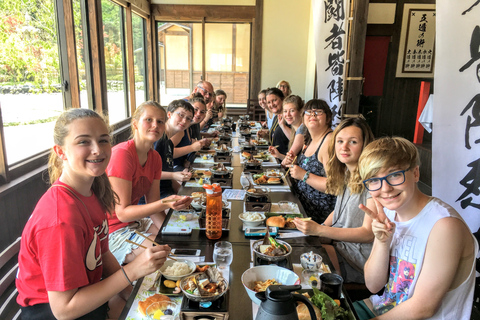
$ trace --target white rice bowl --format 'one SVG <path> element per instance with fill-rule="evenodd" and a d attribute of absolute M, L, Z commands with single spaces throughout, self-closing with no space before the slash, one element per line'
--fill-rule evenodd
<path fill-rule="evenodd" d="M 175 258 L 177 259 L 177 261 L 171 260 L 167 260 L 164 264 L 159 270 L 166 279 L 171 280 L 178 280 L 183 278 L 191 274 L 195 271 L 196 265 L 192 262 L 188 260 Z"/>

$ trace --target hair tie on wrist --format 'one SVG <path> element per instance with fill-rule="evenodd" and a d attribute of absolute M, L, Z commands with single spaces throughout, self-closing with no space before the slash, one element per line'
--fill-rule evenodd
<path fill-rule="evenodd" d="M 134 285 L 132 281 L 130 280 L 125 271 L 123 267 L 121 265 L 121 269 L 123 273 L 129 284 L 133 287 Z"/>

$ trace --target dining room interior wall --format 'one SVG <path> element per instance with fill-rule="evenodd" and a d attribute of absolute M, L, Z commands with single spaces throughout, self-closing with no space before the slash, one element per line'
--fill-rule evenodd
<path fill-rule="evenodd" d="M 314 50 L 313 46 L 309 47 L 309 34 L 311 10 L 311 1 L 265 0 L 263 14 L 262 57 L 262 64 L 261 83 L 262 89 L 274 86 L 281 80 L 285 80 L 290 83 L 293 93 L 305 98 L 306 87 L 307 59 L 309 50 Z"/>

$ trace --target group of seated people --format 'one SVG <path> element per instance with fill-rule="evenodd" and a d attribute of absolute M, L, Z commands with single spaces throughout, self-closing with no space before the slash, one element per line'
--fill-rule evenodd
<path fill-rule="evenodd" d="M 89 109 L 71 109 L 60 116 L 54 128 L 54 143 L 49 162 L 50 188 L 39 201 L 22 234 L 17 284 L 23 319 L 114 319 L 119 316 L 132 289 L 132 282 L 157 270 L 166 260 L 171 248 L 165 244 L 155 246 L 136 232 L 154 240 L 165 218 L 165 210 L 187 208 L 193 199 L 177 195 L 179 183 L 191 179 L 189 168 L 195 153 L 210 142 L 208 134 L 201 131 L 211 120 L 225 116 L 225 93 L 217 90 L 215 103 L 213 87 L 208 81 L 200 81 L 189 98 L 172 101 L 166 110 L 154 101 L 142 102 L 131 118 L 131 139 L 112 148 L 107 124 L 101 116 Z M 269 151 L 287 168 L 294 183 L 294 191 L 311 220 L 294 219 L 295 226 L 306 235 L 330 239 L 329 256 L 338 261 L 340 273 L 346 282 L 364 283 L 372 293 L 384 292 L 354 304 L 360 319 L 469 319 L 475 279 L 474 263 L 478 245 L 464 221 L 454 209 L 439 199 L 425 195 L 417 187 L 420 163 L 416 147 L 405 139 L 396 137 L 375 139 L 366 121 L 360 117 L 343 119 L 332 131 L 332 113 L 326 101 L 314 99 L 304 103 L 300 96 L 292 95 L 289 83 L 282 80 L 277 87 L 259 92 L 259 103 L 265 108 L 267 129 L 258 133 L 270 141 Z"/>

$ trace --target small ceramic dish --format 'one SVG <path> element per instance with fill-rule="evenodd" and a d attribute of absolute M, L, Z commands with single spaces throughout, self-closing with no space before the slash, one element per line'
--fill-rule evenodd
<path fill-rule="evenodd" d="M 312 252 L 312 251 L 310 252 L 301 254 L 300 259 L 301 265 L 305 270 L 316 271 L 322 270 L 322 265 L 323 257 L 318 254 Z"/>
<path fill-rule="evenodd" d="M 266 218 L 264 213 L 260 212 L 245 212 L 239 215 L 239 219 L 243 222 L 245 226 L 250 227 L 254 227 L 258 226 L 264 222 Z"/>

